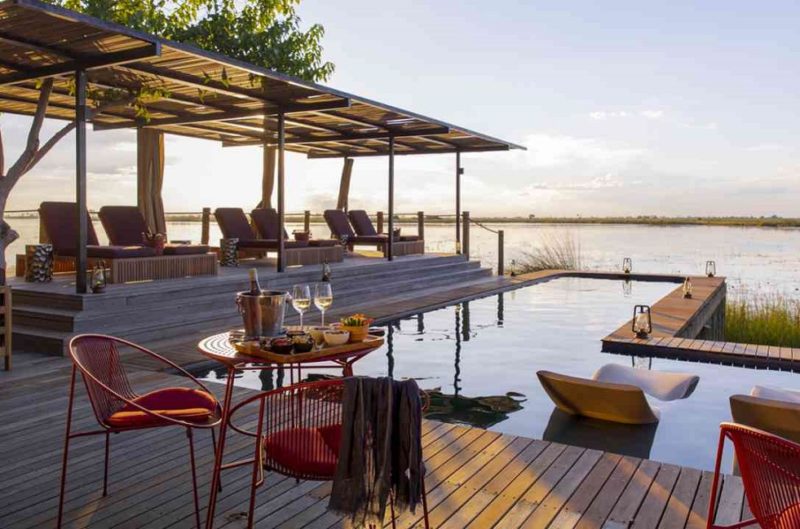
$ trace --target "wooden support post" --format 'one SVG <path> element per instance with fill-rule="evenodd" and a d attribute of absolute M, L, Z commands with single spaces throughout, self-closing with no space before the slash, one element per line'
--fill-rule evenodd
<path fill-rule="evenodd" d="M 384 233 L 384 215 L 383 211 L 378 211 L 377 214 L 377 231 L 380 235 L 380 233 Z"/>
<path fill-rule="evenodd" d="M 470 226 L 470 220 L 469 222 L 470 215 L 468 211 L 464 211 L 462 214 L 463 234 L 461 252 L 468 260 L 470 256 L 470 250 L 469 246 L 470 238 L 469 234 Z"/>
<path fill-rule="evenodd" d="M 386 253 L 386 257 L 389 261 L 393 260 L 394 225 L 394 166 L 395 144 L 395 140 L 393 136 L 389 137 L 389 171 L 388 194 L 388 240 Z"/>
<path fill-rule="evenodd" d="M 455 205 L 456 253 L 462 253 L 461 232 L 460 222 L 461 212 L 461 176 L 463 172 L 461 166 L 461 156 L 460 151 L 456 151 L 456 180 L 455 184 L 456 190 Z"/>
<path fill-rule="evenodd" d="M 504 276 L 504 230 L 498 230 L 498 257 L 497 276 Z"/>
<path fill-rule="evenodd" d="M 310 218 L 311 214 L 310 210 L 304 210 L 304 219 L 303 223 L 304 227 L 304 231 L 307 233 L 310 233 Z"/>
<path fill-rule="evenodd" d="M 418 237 L 422 240 L 424 240 L 424 224 L 425 220 L 423 211 L 417 211 L 417 221 L 418 227 L 417 231 Z"/>
<path fill-rule="evenodd" d="M 13 346 L 12 342 L 13 336 L 13 327 L 12 318 L 13 314 L 12 299 L 12 290 L 10 286 L 1 287 L 3 292 L 3 300 L 2 304 L 4 309 L 3 314 L 3 342 L 4 366 L 6 371 L 12 370 L 12 362 Z"/>
<path fill-rule="evenodd" d="M 86 95 L 86 72 L 78 69 L 75 73 L 75 109 L 76 133 L 75 137 L 76 153 L 76 191 L 77 229 L 76 254 L 75 258 L 76 264 L 76 293 L 82 294 L 87 292 L 87 245 L 88 233 L 87 204 L 87 175 L 86 152 L 86 124 L 87 118 Z"/>
<path fill-rule="evenodd" d="M 278 175 L 277 198 L 278 213 L 279 221 L 278 234 L 283 234 L 285 226 L 285 123 L 285 115 L 282 111 L 278 113 Z M 278 236 L 278 246 L 277 271 L 282 273 L 285 269 L 285 260 L 284 237 Z"/>
<path fill-rule="evenodd" d="M 201 244 L 205 245 L 209 245 L 210 235 L 210 222 L 211 210 L 207 207 L 202 208 L 201 223 Z"/>

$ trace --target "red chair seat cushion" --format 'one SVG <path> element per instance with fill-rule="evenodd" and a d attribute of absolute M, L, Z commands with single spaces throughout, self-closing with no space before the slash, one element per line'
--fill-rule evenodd
<path fill-rule="evenodd" d="M 187 388 L 164 388 L 141 395 L 132 401 L 137 404 L 155 413 L 172 418 L 190 422 L 203 423 L 213 415 L 216 410 L 217 402 L 213 395 L 197 389 Z M 127 404 L 107 419 L 107 423 L 111 426 L 119 428 L 128 428 L 145 427 L 170 423 L 146 413 L 133 406 Z"/>
<path fill-rule="evenodd" d="M 265 461 L 270 467 L 293 476 L 320 479 L 332 479 L 337 465 L 341 431 L 341 425 L 333 425 L 319 428 L 295 428 L 283 430 L 267 436 L 264 440 Z"/>

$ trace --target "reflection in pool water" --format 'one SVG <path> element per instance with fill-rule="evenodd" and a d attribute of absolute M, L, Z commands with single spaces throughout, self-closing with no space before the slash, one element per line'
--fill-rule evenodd
<path fill-rule="evenodd" d="M 502 432 L 599 448 L 641 456 L 649 454 L 652 459 L 707 469 L 713 468 L 719 422 L 730 419 L 728 399 L 731 394 L 748 393 L 754 384 L 791 388 L 800 387 L 800 378 L 791 373 L 661 359 L 639 359 L 600 352 L 600 340 L 629 319 L 633 304 L 651 304 L 680 285 L 581 278 L 563 278 L 401 319 L 387 326 L 386 345 L 355 363 L 355 374 L 416 378 L 422 388 L 441 391 L 442 406 L 431 410 L 439 419 L 475 423 Z M 658 428 L 642 429 L 621 428 L 553 415 L 554 406 L 537 381 L 536 371 L 542 369 L 589 378 L 597 368 L 608 363 L 619 363 L 643 368 L 699 374 L 701 381 L 690 399 L 668 402 L 651 401 L 662 412 Z M 282 384 L 280 371 L 246 372 L 236 383 L 247 387 L 268 389 Z M 509 395 L 519 405 L 490 414 L 481 407 Z M 210 373 L 208 379 L 219 380 L 224 374 Z"/>

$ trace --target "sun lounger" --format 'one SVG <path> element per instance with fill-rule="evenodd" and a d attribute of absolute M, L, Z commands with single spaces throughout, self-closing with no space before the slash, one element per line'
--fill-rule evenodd
<path fill-rule="evenodd" d="M 143 236 L 148 230 L 145 220 L 138 208 L 134 206 L 104 206 L 99 210 L 98 215 L 111 244 L 117 246 L 146 246 Z M 166 244 L 163 251 L 163 255 L 189 255 L 204 254 L 209 251 L 209 247 L 205 245 L 175 244 Z"/>
<path fill-rule="evenodd" d="M 251 211 L 251 218 L 260 236 L 264 239 L 277 239 L 279 236 L 279 220 L 277 210 L 270 208 L 258 208 Z M 338 245 L 339 241 L 332 239 L 311 239 L 307 241 L 309 246 L 314 247 L 325 247 Z M 284 228 L 283 236 L 286 241 L 290 240 L 288 234 Z"/>
<path fill-rule="evenodd" d="M 357 236 L 380 236 L 387 237 L 387 234 L 378 234 L 365 210 L 352 210 L 348 212 L 348 217 L 352 226 L 354 229 Z M 415 235 L 401 235 L 395 239 L 403 242 L 414 241 L 420 241 L 419 237 Z"/>
<path fill-rule="evenodd" d="M 386 255 L 388 243 L 388 235 L 374 233 L 367 235 L 356 234 L 351 225 L 347 214 L 340 210 L 325 210 L 324 217 L 331 231 L 337 239 L 342 239 L 346 237 L 348 242 L 348 247 L 352 250 L 355 245 L 368 246 L 375 247 Z M 395 255 L 404 255 L 424 252 L 424 242 L 418 239 L 409 241 L 395 240 L 393 243 L 393 251 Z"/>
<path fill-rule="evenodd" d="M 759 386 L 754 386 L 751 391 L 750 395 L 734 395 L 730 397 L 730 404 L 732 416 L 735 422 L 749 426 L 772 433 L 796 442 L 800 442 L 800 392 Z"/>
<path fill-rule="evenodd" d="M 644 393 L 641 389 L 633 385 L 601 382 L 590 379 L 568 376 L 546 371 L 538 371 L 537 375 L 543 387 L 558 408 L 567 413 L 608 421 L 629 424 L 651 424 L 659 421 L 659 413 L 649 405 Z"/>
<path fill-rule="evenodd" d="M 240 208 L 217 208 L 214 213 L 216 219 L 225 238 L 235 238 L 239 240 L 237 246 L 239 251 L 247 255 L 254 255 L 259 258 L 269 251 L 277 251 L 279 242 L 277 230 L 274 232 L 275 238 L 263 239 L 257 237 L 250 225 L 244 211 Z M 320 264 L 327 260 L 329 262 L 338 262 L 343 260 L 343 250 L 341 246 L 336 244 L 326 246 L 318 245 L 312 247 L 308 241 L 300 241 L 284 240 L 285 260 L 287 266 Z"/>
<path fill-rule="evenodd" d="M 596 371 L 591 379 L 568 376 L 540 370 L 537 375 L 545 390 L 559 409 L 571 414 L 627 424 L 645 424 L 657 422 L 659 418 L 658 410 L 651 407 L 645 397 L 645 393 L 660 400 L 668 401 L 686 398 L 691 395 L 699 381 L 699 377 L 687 374 L 641 370 L 615 364 L 607 364 Z"/>
<path fill-rule="evenodd" d="M 155 249 L 142 244 L 101 246 L 87 211 L 87 259 L 90 267 L 101 261 L 109 268 L 109 282 L 114 283 L 177 278 L 189 276 L 216 274 L 218 269 L 215 255 L 208 253 L 157 255 Z M 75 203 L 61 202 L 43 202 L 40 206 L 40 218 L 45 232 L 53 247 L 57 270 L 64 272 L 71 272 L 75 270 L 75 256 L 77 252 L 77 207 Z"/>

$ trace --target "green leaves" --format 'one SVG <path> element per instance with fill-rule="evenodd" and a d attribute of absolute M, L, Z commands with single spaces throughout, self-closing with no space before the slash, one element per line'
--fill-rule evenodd
<path fill-rule="evenodd" d="M 295 9 L 301 0 L 48 0 L 52 3 L 170 39 L 189 43 L 264 67 L 312 81 L 326 81 L 334 72 L 334 64 L 323 59 L 322 39 L 324 35 L 324 27 L 315 23 L 304 30 Z M 227 72 L 223 70 L 222 75 L 215 80 L 227 87 L 230 83 Z"/>

